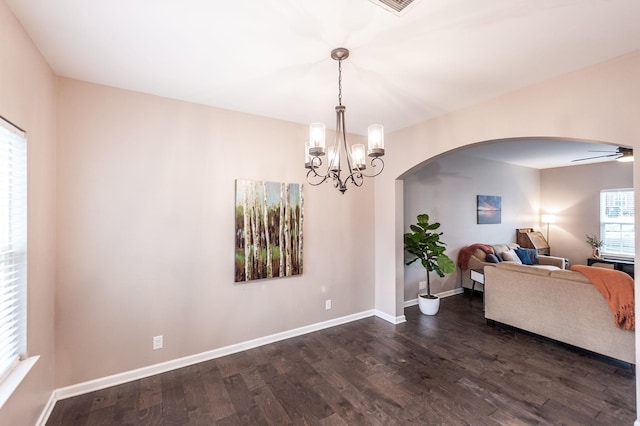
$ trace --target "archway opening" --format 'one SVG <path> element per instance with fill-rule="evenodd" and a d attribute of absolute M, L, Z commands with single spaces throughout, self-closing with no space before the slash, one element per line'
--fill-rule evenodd
<path fill-rule="evenodd" d="M 529 228 L 543 232 L 548 237 L 553 255 L 567 258 L 570 264 L 586 264 L 592 250 L 585 241 L 585 234 L 599 234 L 599 193 L 601 189 L 620 188 L 633 188 L 633 164 L 614 161 L 617 144 L 568 138 L 512 138 L 473 143 L 425 160 L 403 173 L 403 196 L 402 228 L 405 232 L 418 214 L 426 213 L 442 225 L 443 239 L 447 244 L 447 253 L 455 262 L 460 248 L 475 243 L 507 243 L 516 241 L 516 229 Z M 459 293 L 471 283 L 467 272 L 459 269 L 455 273 L 442 278 L 432 275 L 432 291 L 446 296 Z M 425 275 L 424 269 L 418 264 L 403 268 L 403 301 L 406 307 L 414 304 Z M 478 223 L 477 199 L 479 195 L 500 197 L 501 203 L 500 222 L 488 224 Z M 541 214 L 552 213 L 557 217 L 554 224 L 541 223 Z M 572 161 L 589 157 L 584 161 Z"/>

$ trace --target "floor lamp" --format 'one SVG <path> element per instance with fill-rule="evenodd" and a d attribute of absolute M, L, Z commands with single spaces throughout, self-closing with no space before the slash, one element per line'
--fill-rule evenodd
<path fill-rule="evenodd" d="M 547 233 L 546 238 L 547 242 L 549 245 L 549 255 L 550 253 L 549 232 L 549 224 L 551 223 L 555 223 L 556 221 L 556 216 L 551 214 L 544 214 L 542 215 L 541 216 L 541 221 L 542 223 L 546 223 L 547 227 Z"/>

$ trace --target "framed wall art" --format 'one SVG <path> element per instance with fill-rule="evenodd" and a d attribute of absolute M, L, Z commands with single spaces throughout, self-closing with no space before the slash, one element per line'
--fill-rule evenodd
<path fill-rule="evenodd" d="M 302 185 L 298 184 L 247 180 L 236 180 L 235 217 L 235 282 L 242 282 L 254 280 L 301 275 L 303 270 L 303 202 Z"/>
<path fill-rule="evenodd" d="M 501 224 L 501 196 L 477 195 L 477 224 Z"/>

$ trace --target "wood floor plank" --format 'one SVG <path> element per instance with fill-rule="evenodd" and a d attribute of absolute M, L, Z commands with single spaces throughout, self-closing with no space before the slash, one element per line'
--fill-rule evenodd
<path fill-rule="evenodd" d="M 162 416 L 164 421 L 170 424 L 188 424 L 188 415 L 186 406 L 183 382 L 181 378 L 180 370 L 174 370 L 161 375 L 162 395 Z"/>
<path fill-rule="evenodd" d="M 210 405 L 212 410 L 213 417 L 216 421 L 224 419 L 235 415 L 235 409 L 228 394 L 222 378 L 218 369 L 215 360 L 199 364 L 198 366 L 201 372 L 200 376 Z"/>
<path fill-rule="evenodd" d="M 56 403 L 48 420 L 46 424 L 59 425 L 73 425 L 82 426 L 87 424 L 88 417 L 91 413 L 91 408 L 97 393 L 97 392 L 90 393 L 63 400 Z"/>
<path fill-rule="evenodd" d="M 189 423 L 204 424 L 214 424 L 214 414 L 207 393 L 201 371 L 197 365 L 181 369 L 184 393 L 185 397 L 185 407 L 187 411 L 189 419 Z"/>
<path fill-rule="evenodd" d="M 247 387 L 241 375 L 238 373 L 224 378 L 222 379 L 230 399 L 235 409 L 235 413 L 240 419 L 243 424 L 254 424 L 260 417 L 257 412 L 259 410 L 255 402 L 251 393 Z"/>
<path fill-rule="evenodd" d="M 163 419 L 163 408 L 161 403 L 159 404 L 150 406 L 143 408 L 139 409 L 138 416 L 139 422 L 131 424 L 135 425 L 161 425 L 167 423 L 166 419 Z"/>
<path fill-rule="evenodd" d="M 272 425 L 283 425 L 292 424 L 292 420 L 288 415 L 286 411 L 282 406 L 269 387 L 265 385 L 254 390 L 253 394 L 253 398 L 256 404 L 267 424 Z"/>
<path fill-rule="evenodd" d="M 161 381 L 161 375 L 147 377 L 139 380 L 140 388 L 138 399 L 139 401 L 139 409 L 146 409 L 161 404 L 162 400 Z"/>
<path fill-rule="evenodd" d="M 116 386 L 117 394 L 116 402 L 114 408 L 115 411 L 113 420 L 120 425 L 131 425 L 139 423 L 140 381 L 132 381 L 119 386 Z"/>
<path fill-rule="evenodd" d="M 307 379 L 308 385 L 314 388 L 318 394 L 331 408 L 333 412 L 327 419 L 326 423 L 336 422 L 336 417 L 338 417 L 348 424 L 365 424 L 365 418 L 362 413 L 357 410 L 342 394 L 323 377 L 318 375 L 314 375 Z"/>
<path fill-rule="evenodd" d="M 486 327 L 480 297 L 453 296 L 442 300 L 440 312 L 435 316 L 424 316 L 414 307 L 405 309 L 406 323 L 394 325 L 375 317 L 371 317 L 150 377 L 57 402 L 47 422 L 50 426 L 141 425 L 385 425 L 437 424 L 450 425 L 527 425 L 531 424 L 632 425 L 635 419 L 635 379 L 629 365 L 503 325 Z"/>

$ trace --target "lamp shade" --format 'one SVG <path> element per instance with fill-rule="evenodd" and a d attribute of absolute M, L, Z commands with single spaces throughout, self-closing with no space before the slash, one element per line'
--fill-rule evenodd
<path fill-rule="evenodd" d="M 310 146 L 310 142 L 306 140 L 305 145 L 304 153 L 305 161 L 304 159 L 305 164 L 305 168 L 309 169 L 311 166 L 312 157 L 309 153 Z"/>
<path fill-rule="evenodd" d="M 368 142 L 369 156 L 374 157 L 384 156 L 384 127 L 379 124 L 375 124 L 368 127 Z"/>
<path fill-rule="evenodd" d="M 556 221 L 556 216 L 552 214 L 542 214 L 541 217 L 541 222 L 544 223 L 555 223 Z"/>
<path fill-rule="evenodd" d="M 351 156 L 354 168 L 362 170 L 366 168 L 365 152 L 365 148 L 364 144 L 354 144 L 351 149 Z"/>
<path fill-rule="evenodd" d="M 310 125 L 309 150 L 309 154 L 313 156 L 317 156 L 324 155 L 325 151 L 325 147 L 326 127 L 323 123 L 313 123 Z"/>
<path fill-rule="evenodd" d="M 328 149 L 328 154 L 329 170 L 336 172 L 340 170 L 340 155 L 339 146 L 330 146 Z"/>

